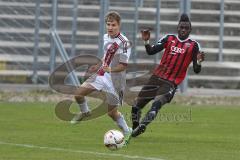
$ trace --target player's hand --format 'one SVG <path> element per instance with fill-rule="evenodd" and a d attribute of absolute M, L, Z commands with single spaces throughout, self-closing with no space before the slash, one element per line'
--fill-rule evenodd
<path fill-rule="evenodd" d="M 143 29 L 145 30 L 141 30 L 142 38 L 142 40 L 147 41 L 150 39 L 150 30 L 148 29 Z"/>
<path fill-rule="evenodd" d="M 104 72 L 109 72 L 107 73 L 111 72 L 111 68 L 107 66 L 103 66 L 102 68 Z"/>
<path fill-rule="evenodd" d="M 93 65 L 89 67 L 86 72 L 84 76 L 84 79 L 87 79 L 95 73 L 96 73 L 99 68 L 99 66 L 97 65 Z"/>
<path fill-rule="evenodd" d="M 98 65 L 93 65 L 89 67 L 88 72 L 93 73 L 91 72 L 96 72 L 98 69 L 99 68 Z"/>
<path fill-rule="evenodd" d="M 201 51 L 197 53 L 197 61 L 201 63 L 203 60 L 204 62 L 205 57 L 205 53 L 202 51 Z"/>

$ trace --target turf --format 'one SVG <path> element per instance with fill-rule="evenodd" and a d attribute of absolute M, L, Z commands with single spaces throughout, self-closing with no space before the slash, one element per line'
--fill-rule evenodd
<path fill-rule="evenodd" d="M 158 160 L 224 160 L 228 159 L 235 160 L 239 159 L 240 155 L 239 148 L 240 150 L 240 106 L 188 106 L 166 105 L 153 123 L 148 127 L 146 132 L 137 138 L 132 138 L 129 146 L 117 151 L 109 151 L 103 144 L 103 136 L 106 131 L 110 129 L 118 129 L 111 119 L 105 115 L 97 119 L 85 122 L 75 125 L 60 120 L 55 116 L 54 109 L 55 104 L 51 103 L 6 103 L 2 102 L 0 105 L 0 160 L 23 160 L 27 159 L 40 160 L 46 159 L 71 160 L 116 160 L 135 159 Z M 124 114 L 130 125 L 130 107 L 126 106 L 120 109 Z"/>

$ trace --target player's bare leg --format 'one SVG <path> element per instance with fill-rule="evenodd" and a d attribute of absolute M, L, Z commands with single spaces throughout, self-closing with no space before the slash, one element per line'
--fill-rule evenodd
<path fill-rule="evenodd" d="M 76 92 L 76 94 L 75 99 L 78 104 L 80 108 L 80 112 L 74 116 L 72 120 L 71 119 L 71 124 L 75 124 L 79 122 L 84 118 L 90 116 L 90 114 L 91 114 L 89 109 L 87 108 L 89 108 L 87 104 L 87 102 L 85 98 L 85 96 L 91 93 L 96 90 L 95 88 L 90 85 L 86 85 L 83 87 L 81 86 Z"/>

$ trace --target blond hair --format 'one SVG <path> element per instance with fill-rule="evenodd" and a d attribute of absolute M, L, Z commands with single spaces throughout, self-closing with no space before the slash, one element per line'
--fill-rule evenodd
<path fill-rule="evenodd" d="M 115 11 L 111 11 L 107 13 L 105 17 L 105 23 L 109 22 L 107 21 L 112 21 L 116 20 L 119 25 L 121 21 L 121 17 L 119 13 Z"/>

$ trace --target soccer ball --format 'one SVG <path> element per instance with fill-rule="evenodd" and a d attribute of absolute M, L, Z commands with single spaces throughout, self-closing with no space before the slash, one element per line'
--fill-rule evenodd
<path fill-rule="evenodd" d="M 122 148 L 124 144 L 124 137 L 123 133 L 117 130 L 110 130 L 106 132 L 104 136 L 104 144 L 108 149 L 112 150 L 116 150 Z"/>

